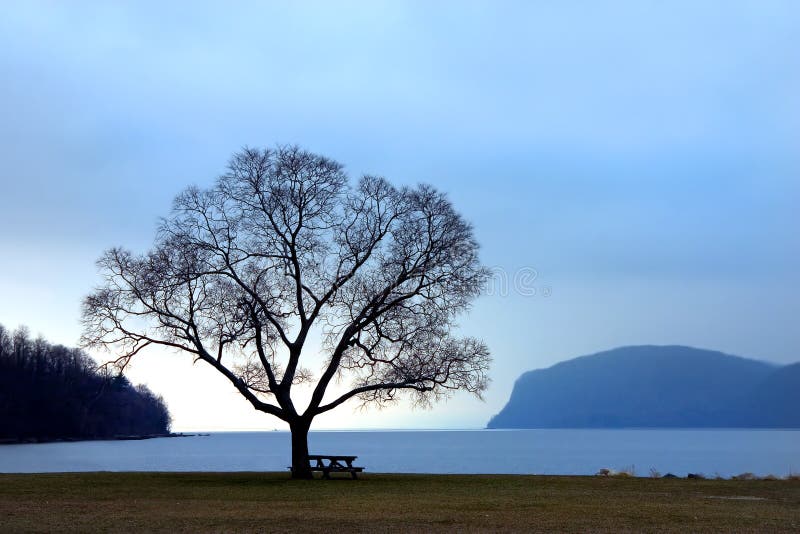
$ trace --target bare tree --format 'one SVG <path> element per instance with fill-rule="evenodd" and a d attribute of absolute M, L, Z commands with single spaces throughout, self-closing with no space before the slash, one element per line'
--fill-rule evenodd
<path fill-rule="evenodd" d="M 459 388 L 480 395 L 488 383 L 489 350 L 480 339 L 451 337 L 454 320 L 480 292 L 488 273 L 480 264 L 471 226 L 455 211 L 445 196 L 428 185 L 397 189 L 381 177 L 365 176 L 352 186 L 339 163 L 292 146 L 273 149 L 245 149 L 231 157 L 227 172 L 209 189 L 188 188 L 175 199 L 172 213 L 161 222 L 152 251 L 139 256 L 118 247 L 107 251 L 98 262 L 105 280 L 84 302 L 84 345 L 114 349 L 120 357 L 112 363 L 123 368 L 137 352 L 151 345 L 171 347 L 192 354 L 224 375 L 254 408 L 286 421 L 291 428 L 293 477 L 309 478 L 307 435 L 313 418 L 355 397 L 366 403 L 387 404 L 406 392 L 414 403 L 425 405 Z M 313 390 L 304 411 L 293 403 L 292 387 L 307 382 Z M 350 379 L 350 387 L 332 398 L 325 393 L 333 380 Z M 309 335 L 319 336 L 323 354 L 307 349 Z M 315 356 L 322 365 L 317 376 L 307 365 Z"/>

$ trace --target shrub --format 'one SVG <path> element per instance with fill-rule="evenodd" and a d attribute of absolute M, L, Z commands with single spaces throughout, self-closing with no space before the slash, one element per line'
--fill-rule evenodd
<path fill-rule="evenodd" d="M 612 476 L 623 478 L 631 477 L 635 477 L 635 466 L 631 465 L 620 470 L 612 474 Z"/>

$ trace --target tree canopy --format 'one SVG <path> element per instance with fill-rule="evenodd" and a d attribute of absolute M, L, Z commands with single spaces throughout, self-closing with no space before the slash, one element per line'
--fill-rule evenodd
<path fill-rule="evenodd" d="M 293 466 L 303 477 L 304 438 L 313 418 L 355 397 L 365 403 L 386 404 L 406 392 L 414 403 L 424 405 L 457 389 L 480 395 L 488 383 L 489 350 L 478 338 L 453 336 L 456 319 L 479 293 L 489 273 L 480 263 L 472 228 L 455 210 L 445 195 L 428 185 L 397 188 L 381 177 L 365 176 L 352 185 L 339 162 L 291 146 L 272 149 L 246 148 L 232 156 L 227 171 L 209 188 L 190 187 L 176 197 L 171 213 L 161 221 L 152 250 L 139 255 L 118 247 L 108 250 L 99 260 L 104 282 L 84 301 L 85 345 L 111 347 L 119 357 L 114 362 L 122 369 L 140 350 L 152 345 L 171 347 L 191 354 L 223 374 L 256 409 L 288 421 L 294 435 Z M 291 394 L 293 386 L 304 383 L 313 389 L 307 407 L 297 407 Z M 347 380 L 349 389 L 330 398 L 325 394 L 332 380 Z M 308 336 L 319 335 L 322 354 L 307 354 Z M 312 366 L 315 356 L 322 359 L 321 369 Z"/>

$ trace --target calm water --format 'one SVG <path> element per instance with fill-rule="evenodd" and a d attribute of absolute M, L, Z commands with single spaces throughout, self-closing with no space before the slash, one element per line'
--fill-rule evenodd
<path fill-rule="evenodd" d="M 473 430 L 469 431 L 387 431 L 311 432 L 309 439 L 311 453 L 359 455 L 358 463 L 372 472 L 471 473 L 595 474 L 600 468 L 622 469 L 634 466 L 637 475 L 647 476 L 651 468 L 684 476 L 688 472 L 728 476 L 748 471 L 761 475 L 800 472 L 800 431 L 764 430 Z M 0 472 L 121 471 L 267 471 L 285 470 L 290 458 L 289 434 L 285 432 L 228 432 L 195 437 L 154 439 L 139 441 L 107 441 L 0 446 Z"/>

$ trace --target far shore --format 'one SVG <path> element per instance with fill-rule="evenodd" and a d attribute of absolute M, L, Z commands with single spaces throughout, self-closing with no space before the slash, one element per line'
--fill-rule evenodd
<path fill-rule="evenodd" d="M 48 438 L 21 438 L 17 439 L 9 438 L 0 439 L 0 445 L 30 444 L 49 443 L 75 442 L 98 441 L 142 440 L 158 438 L 188 437 L 203 436 L 208 436 L 208 433 L 174 433 L 155 434 L 129 435 L 122 435 L 107 437 L 70 437 Z"/>

